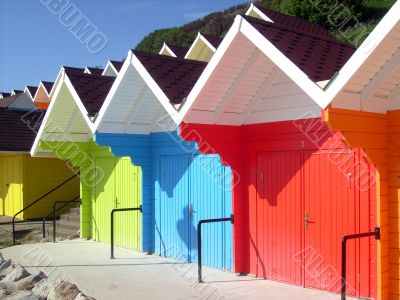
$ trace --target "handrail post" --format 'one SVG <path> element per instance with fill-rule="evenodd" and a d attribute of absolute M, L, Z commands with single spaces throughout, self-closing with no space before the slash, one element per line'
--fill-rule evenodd
<path fill-rule="evenodd" d="M 77 203 L 81 203 L 81 200 L 75 200 L 79 198 L 80 197 L 78 197 L 73 200 L 67 201 L 55 201 L 53 204 L 53 224 L 53 242 L 56 243 L 56 212 L 60 209 L 61 209 L 66 206 L 64 206 L 60 207 L 62 208 L 56 209 L 57 204 L 64 204 Z"/>
<path fill-rule="evenodd" d="M 54 202 L 53 205 L 53 221 L 52 219 L 53 223 L 53 243 L 56 243 L 56 203 L 58 202 Z"/>
<path fill-rule="evenodd" d="M 140 207 L 132 208 L 127 208 L 113 209 L 111 212 L 111 237 L 111 255 L 110 259 L 115 259 L 114 254 L 114 213 L 117 212 L 137 211 L 143 212 L 142 207 L 142 205 L 138 206 Z"/>
<path fill-rule="evenodd" d="M 341 256 L 342 254 L 341 263 L 341 300 L 346 300 L 346 279 L 347 275 L 346 271 L 347 257 L 347 241 L 351 239 L 354 239 L 368 237 L 374 236 L 376 240 L 380 240 L 380 229 L 379 227 L 375 227 L 374 231 L 372 232 L 363 233 L 350 235 L 347 235 L 342 238 L 342 247 Z"/>
<path fill-rule="evenodd" d="M 231 222 L 231 224 L 234 224 L 234 217 L 232 214 L 230 218 L 211 219 L 205 220 L 200 220 L 198 223 L 197 227 L 197 231 L 198 237 L 197 235 L 198 241 L 198 282 L 201 283 L 203 282 L 202 277 L 202 231 L 201 229 L 203 224 L 209 223 L 226 222 Z"/>

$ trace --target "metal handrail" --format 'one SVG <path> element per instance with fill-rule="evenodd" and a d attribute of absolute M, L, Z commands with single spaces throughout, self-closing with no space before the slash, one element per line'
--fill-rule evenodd
<path fill-rule="evenodd" d="M 113 209 L 111 212 L 111 259 L 115 259 L 114 254 L 114 214 L 117 212 L 136 211 L 141 211 L 139 212 L 143 213 L 142 206 L 141 204 L 139 207 L 133 208 L 127 208 Z"/>
<path fill-rule="evenodd" d="M 344 236 L 342 240 L 342 251 L 341 256 L 342 254 L 341 277 L 341 300 L 345 300 L 346 298 L 346 263 L 347 257 L 346 250 L 347 242 L 348 240 L 361 238 L 374 236 L 376 240 L 380 240 L 381 233 L 380 232 L 380 228 L 376 226 L 373 232 L 369 232 Z"/>
<path fill-rule="evenodd" d="M 49 217 L 54 215 L 54 212 L 51 212 L 50 214 L 43 218 L 42 223 L 42 228 L 43 238 L 46 238 L 46 233 L 45 229 L 46 225 L 46 222 Z M 66 203 L 62 206 L 57 209 L 56 212 L 57 212 L 68 206 L 69 204 L 76 203 L 75 201 L 78 199 L 80 199 L 80 196 L 78 196 L 71 200 L 67 203 Z"/>
<path fill-rule="evenodd" d="M 53 225 L 53 242 L 56 243 L 56 218 L 57 204 L 62 204 L 60 203 L 66 204 L 77 203 L 81 203 L 81 199 L 77 200 L 63 201 L 57 201 L 53 203 L 53 221 L 52 219 Z"/>
<path fill-rule="evenodd" d="M 78 173 L 66 180 L 62 183 L 57 186 L 46 193 L 18 212 L 13 216 L 12 224 L 13 234 L 13 245 L 17 244 L 16 243 L 16 242 L 15 221 L 16 217 L 21 213 L 28 209 L 39 202 L 40 201 L 54 192 L 66 184 L 71 181 L 78 176 L 79 176 L 79 173 Z"/>
<path fill-rule="evenodd" d="M 201 283 L 203 282 L 202 277 L 202 233 L 201 229 L 202 224 L 210 223 L 225 222 L 231 222 L 231 224 L 234 224 L 234 217 L 232 214 L 230 218 L 211 219 L 205 220 L 200 220 L 197 227 L 198 233 L 197 231 L 198 239 L 198 282 Z"/>

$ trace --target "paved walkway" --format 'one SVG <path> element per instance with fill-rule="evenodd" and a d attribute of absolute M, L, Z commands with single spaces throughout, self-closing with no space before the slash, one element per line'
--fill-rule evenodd
<path fill-rule="evenodd" d="M 76 284 L 87 294 L 99 300 L 104 299 L 113 299 L 120 300 L 127 299 L 180 300 L 205 299 L 209 300 L 218 299 L 230 299 L 275 300 L 279 299 L 286 300 L 337 300 L 340 296 L 326 293 L 259 279 L 248 276 L 240 277 L 228 272 L 204 268 L 204 276 L 206 283 L 197 285 L 197 269 L 196 265 L 163 258 L 153 255 L 148 255 L 137 253 L 124 249 L 115 249 L 116 260 L 109 260 L 110 250 L 109 245 L 83 240 L 64 241 L 56 244 L 48 243 L 23 245 L 7 248 L 0 251 L 4 257 L 23 264 L 29 271 L 42 270 L 53 278 L 64 278 Z"/>

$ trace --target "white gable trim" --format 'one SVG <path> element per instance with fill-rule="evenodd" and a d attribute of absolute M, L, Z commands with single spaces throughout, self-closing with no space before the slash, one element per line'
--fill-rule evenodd
<path fill-rule="evenodd" d="M 180 122 L 179 113 L 178 115 L 177 111 L 168 98 L 151 76 L 146 69 L 132 51 L 130 51 L 121 71 L 113 85 L 99 113 L 99 115 L 94 124 L 93 128 L 93 132 L 96 132 L 100 126 L 105 116 L 106 112 L 110 106 L 118 88 L 122 81 L 127 71 L 130 64 L 135 68 L 151 91 L 152 91 L 162 106 L 170 116 L 174 123 L 178 126 Z"/>
<path fill-rule="evenodd" d="M 400 1 L 397 1 L 381 21 L 348 61 L 343 67 L 335 78 L 330 83 L 326 90 L 326 95 L 323 100 L 322 107 L 326 108 L 353 77 L 356 73 L 365 63 L 380 43 L 382 43 L 389 33 L 396 25 L 399 21 L 400 15 Z"/>
<path fill-rule="evenodd" d="M 34 142 L 30 152 L 32 156 L 38 155 L 39 151 L 39 144 L 42 137 L 45 129 L 49 122 L 51 122 L 51 116 L 53 112 L 55 106 L 57 102 L 58 96 L 64 83 L 65 83 L 78 109 L 71 114 L 76 115 L 78 110 L 79 110 L 87 124 L 88 128 L 91 132 L 89 133 L 94 134 L 93 128 L 93 124 L 88 117 L 88 113 L 77 93 L 68 77 L 65 73 L 65 71 L 63 68 L 58 76 L 58 81 L 57 85 L 53 86 L 54 95 L 53 96 L 53 101 L 51 101 Z"/>
<path fill-rule="evenodd" d="M 115 74 L 115 76 L 118 76 L 119 73 L 111 61 L 109 60 L 106 65 L 106 66 L 103 71 L 102 75 L 105 76 L 105 75 L 107 72 L 107 71 L 111 69 Z"/>
<path fill-rule="evenodd" d="M 260 10 L 252 3 L 247 11 L 245 15 L 250 16 L 251 14 L 251 12 L 255 12 L 259 17 L 265 21 L 266 21 L 274 23 L 275 22 L 271 19 Z"/>
<path fill-rule="evenodd" d="M 159 53 L 160 54 L 162 54 L 164 51 L 165 49 L 171 56 L 176 58 L 177 57 L 176 55 L 168 45 L 164 42 L 163 46 Z"/>
<path fill-rule="evenodd" d="M 189 49 L 184 58 L 187 59 L 188 59 L 200 40 L 213 52 L 215 53 L 217 49 L 199 32 L 196 38 Z"/>
<path fill-rule="evenodd" d="M 246 37 L 295 83 L 321 107 L 322 107 L 325 94 L 323 90 L 278 49 L 249 23 L 242 16 L 237 16 L 234 23 L 231 28 L 202 74 L 189 95 L 187 100 L 182 107 L 180 111 L 180 117 L 183 120 L 194 103 L 212 74 L 237 35 L 241 33 Z"/>

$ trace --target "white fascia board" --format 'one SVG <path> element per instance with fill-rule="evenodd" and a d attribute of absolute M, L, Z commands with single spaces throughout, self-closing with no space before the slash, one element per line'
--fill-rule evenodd
<path fill-rule="evenodd" d="M 184 58 L 184 59 L 188 59 L 188 58 L 192 52 L 201 37 L 200 38 L 201 34 L 199 31 L 196 38 L 190 47 Z"/>
<path fill-rule="evenodd" d="M 51 119 L 50 117 L 54 109 L 54 107 L 57 101 L 58 96 L 61 90 L 63 82 L 58 81 L 58 84 L 53 86 L 52 92 L 54 89 L 54 97 L 53 95 L 54 100 L 50 102 L 50 104 L 47 110 L 35 139 L 30 152 L 31 156 L 34 157 L 37 155 L 39 148 L 39 144 L 44 131 L 48 123 Z M 62 77 L 62 72 L 58 75 L 58 77 Z"/>
<path fill-rule="evenodd" d="M 313 81 L 296 65 L 288 58 L 256 29 L 244 19 L 240 28 L 241 32 L 278 67 L 295 83 L 322 108 L 323 106 L 323 100 L 325 96 L 325 92 Z"/>
<path fill-rule="evenodd" d="M 92 121 L 90 119 L 88 115 L 88 113 L 81 100 L 79 96 L 76 91 L 67 75 L 66 75 L 64 79 L 64 81 L 66 84 L 74 100 L 80 111 L 88 126 L 91 131 L 92 134 L 94 134 L 94 125 Z"/>
<path fill-rule="evenodd" d="M 63 78 L 64 74 L 64 67 L 61 67 L 61 68 L 57 76 L 55 82 L 54 80 L 54 84 L 50 92 L 49 97 L 52 98 L 54 97 L 56 91 L 56 87 L 58 86 L 60 80 Z"/>
<path fill-rule="evenodd" d="M 262 19 L 269 22 L 273 23 L 275 22 L 271 19 L 261 11 L 252 3 L 250 6 L 250 7 L 245 14 L 245 15 L 250 16 L 251 12 L 253 12 L 253 11 Z"/>
<path fill-rule="evenodd" d="M 175 108 L 171 103 L 169 99 L 162 90 L 136 56 L 133 53 L 132 58 L 132 64 L 153 93 L 159 101 L 162 106 L 170 116 L 177 126 L 180 122 L 179 115 Z"/>
<path fill-rule="evenodd" d="M 168 45 L 164 42 L 163 46 L 159 53 L 160 54 L 162 54 L 166 49 L 167 53 L 168 51 L 171 56 L 176 58 L 177 57 L 176 55 Z"/>
<path fill-rule="evenodd" d="M 200 37 L 201 39 L 210 49 L 211 50 L 215 53 L 216 52 L 216 48 L 200 33 Z"/>
<path fill-rule="evenodd" d="M 43 82 L 39 82 L 39 84 L 35 94 L 33 98 L 34 103 L 40 89 L 44 89 L 45 92 L 48 96 L 48 94 L 42 83 Z"/>
<path fill-rule="evenodd" d="M 110 60 L 109 60 L 106 65 L 106 66 L 103 71 L 102 76 L 105 76 L 106 72 L 110 69 L 114 72 L 116 76 L 117 76 L 119 72 L 116 69 Z"/>
<path fill-rule="evenodd" d="M 236 16 L 235 20 L 222 42 L 201 75 L 191 91 L 190 92 L 186 100 L 179 110 L 179 118 L 183 121 L 189 111 L 200 94 L 202 90 L 215 70 L 218 65 L 240 30 L 241 23 L 243 19 L 239 16 Z"/>
<path fill-rule="evenodd" d="M 125 60 L 120 72 L 116 72 L 117 76 L 105 100 L 93 125 L 93 132 L 96 132 L 100 126 L 103 120 L 108 109 L 113 102 L 115 97 L 116 92 L 125 76 L 131 63 L 132 55 L 133 54 L 131 50 L 130 50 L 126 59 Z"/>
<path fill-rule="evenodd" d="M 381 21 L 367 38 L 348 61 L 342 68 L 326 90 L 326 95 L 323 99 L 323 108 L 325 108 L 329 105 L 345 86 L 353 77 L 360 68 L 365 64 L 367 60 L 372 54 L 379 44 L 383 42 L 392 29 L 398 24 L 400 17 L 400 1 L 397 1 Z M 393 45 L 393 47 L 398 47 L 398 45 Z"/>
<path fill-rule="evenodd" d="M 86 74 L 91 74 L 91 71 L 87 68 L 89 67 L 85 67 L 84 72 Z"/>
<path fill-rule="evenodd" d="M 33 97 L 31 93 L 28 88 L 29 87 L 25 87 L 24 92 L 25 94 L 27 92 L 32 100 L 33 102 L 34 97 L 34 95 Z"/>

